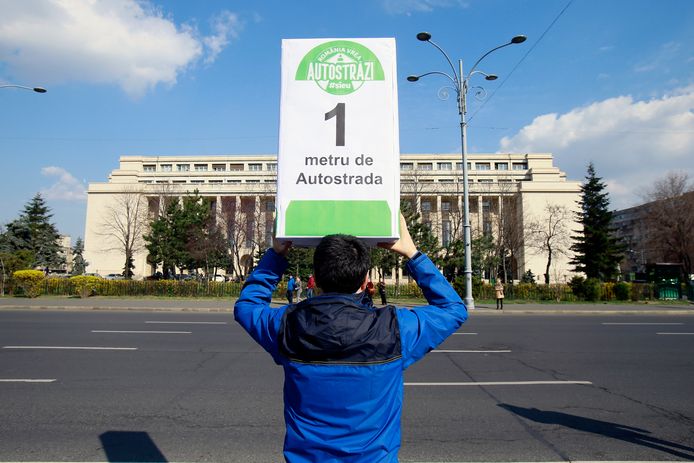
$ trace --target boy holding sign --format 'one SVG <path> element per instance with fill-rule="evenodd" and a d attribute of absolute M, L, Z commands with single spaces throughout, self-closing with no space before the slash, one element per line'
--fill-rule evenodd
<path fill-rule="evenodd" d="M 370 265 L 369 249 L 362 240 L 348 235 L 329 235 L 321 240 L 314 253 L 314 273 L 316 285 L 323 290 L 321 295 L 277 309 L 270 308 L 271 296 L 288 264 L 285 256 L 292 243 L 276 239 L 247 280 L 234 308 L 235 318 L 243 327 L 284 369 L 284 412 L 286 429 L 284 452 L 286 462 L 397 462 L 400 443 L 400 420 L 402 407 L 404 370 L 442 342 L 467 319 L 467 311 L 462 300 L 427 256 L 418 251 L 409 234 L 404 219 L 400 214 L 400 238 L 394 243 L 382 243 L 378 245 L 409 259 L 408 270 L 420 287 L 429 305 L 412 309 L 396 308 L 392 306 L 377 309 L 363 304 L 362 293 L 367 284 Z"/>

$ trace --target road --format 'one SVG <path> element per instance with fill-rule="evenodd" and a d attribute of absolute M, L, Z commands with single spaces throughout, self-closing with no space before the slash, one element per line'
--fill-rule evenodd
<path fill-rule="evenodd" d="M 2 310 L 0 317 L 0 461 L 125 461 L 264 462 L 282 461 L 282 371 L 235 323 L 230 313 L 186 312 Z M 694 315 L 526 315 L 474 313 L 463 329 L 406 372 L 401 462 L 616 460 L 693 460 L 694 450 Z"/>

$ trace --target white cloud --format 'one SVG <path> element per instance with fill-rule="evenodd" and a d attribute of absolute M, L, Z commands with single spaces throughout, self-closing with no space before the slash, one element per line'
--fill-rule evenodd
<path fill-rule="evenodd" d="M 213 35 L 204 38 L 191 26 L 179 26 L 145 1 L 129 0 L 26 0 L 22 1 L 0 0 L 0 62 L 7 64 L 7 72 L 14 77 L 48 85 L 72 81 L 118 85 L 129 95 L 137 99 L 158 84 L 172 85 L 176 83 L 177 76 L 200 60 L 211 63 L 239 30 L 240 24 L 236 16 L 225 11 L 213 21 Z"/>
<path fill-rule="evenodd" d="M 574 109 L 564 114 L 547 114 L 539 116 L 511 137 L 504 137 L 500 142 L 500 152 L 553 152 L 557 166 L 568 174 L 570 179 L 581 180 L 585 177 L 587 163 L 593 161 L 599 176 L 603 177 L 608 186 L 613 207 L 621 208 L 640 203 L 643 190 L 651 187 L 655 180 L 673 170 L 680 170 L 694 174 L 694 85 L 668 95 L 645 101 L 636 101 L 630 96 L 619 96 Z"/>
<path fill-rule="evenodd" d="M 414 12 L 430 12 L 436 9 L 441 8 L 460 7 L 464 8 L 468 7 L 468 2 L 463 0 L 382 0 L 383 7 L 388 14 L 401 14 L 410 15 Z"/>
<path fill-rule="evenodd" d="M 58 177 L 57 181 L 48 188 L 41 190 L 42 195 L 49 200 L 84 201 L 87 195 L 85 185 L 63 168 L 54 166 L 49 166 L 41 168 L 41 175 L 48 177 Z"/>

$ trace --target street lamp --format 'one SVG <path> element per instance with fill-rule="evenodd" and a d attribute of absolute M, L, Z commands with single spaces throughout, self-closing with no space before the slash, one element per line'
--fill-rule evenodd
<path fill-rule="evenodd" d="M 19 85 L 11 84 L 2 84 L 4 85 L 0 85 L 0 88 L 18 88 L 33 91 L 37 93 L 45 93 L 48 91 L 44 88 L 40 87 L 31 87 Z"/>
<path fill-rule="evenodd" d="M 420 78 L 430 75 L 436 74 L 444 76 L 450 80 L 457 95 L 457 102 L 460 119 L 461 149 L 462 153 L 464 212 L 464 237 L 465 267 L 464 271 L 465 279 L 465 292 L 464 301 L 468 309 L 475 309 L 472 293 L 471 244 L 469 210 L 467 154 L 466 119 L 467 110 L 466 101 L 470 78 L 476 74 L 484 75 L 485 80 L 491 81 L 497 79 L 496 75 L 476 70 L 478 64 L 487 56 L 493 52 L 510 45 L 523 43 L 528 38 L 523 35 L 517 35 L 508 42 L 492 49 L 481 56 L 475 63 L 466 76 L 463 71 L 463 59 L 458 59 L 458 72 L 448 55 L 444 50 L 431 40 L 431 34 L 427 32 L 421 32 L 416 35 L 418 40 L 430 43 L 443 54 L 451 68 L 452 75 L 439 71 L 434 71 L 419 75 L 412 75 L 407 77 L 408 82 L 417 82 Z"/>

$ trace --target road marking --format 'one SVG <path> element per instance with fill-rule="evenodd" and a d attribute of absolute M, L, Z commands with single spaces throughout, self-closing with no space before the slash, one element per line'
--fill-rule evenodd
<path fill-rule="evenodd" d="M 100 347 L 78 346 L 3 346 L 3 349 L 48 349 L 71 350 L 136 350 L 139 348 L 123 347 Z"/>
<path fill-rule="evenodd" d="M 658 332 L 657 335 L 694 335 L 694 332 Z"/>
<path fill-rule="evenodd" d="M 193 332 L 187 331 L 130 331 L 108 330 L 92 330 L 91 333 L 110 333 L 133 334 L 190 334 Z"/>
<path fill-rule="evenodd" d="M 54 382 L 57 380 L 55 379 L 0 379 L 1 384 L 2 383 L 11 382 L 34 383 L 49 383 Z"/>
<path fill-rule="evenodd" d="M 458 333 L 453 333 L 453 335 L 476 335 L 479 333 L 465 332 L 462 332 Z"/>
<path fill-rule="evenodd" d="M 590 385 L 593 383 L 589 381 L 510 381 L 506 382 L 405 382 L 404 386 L 495 386 L 518 385 Z"/>
<path fill-rule="evenodd" d="M 630 322 L 604 322 L 606 323 L 602 323 L 602 325 L 682 325 L 685 323 L 677 322 L 665 322 L 661 323 L 651 322 L 646 322 L 640 323 L 634 322 L 628 323 Z"/>
<path fill-rule="evenodd" d="M 510 350 L 454 350 L 436 349 L 438 350 L 434 350 L 431 352 L 438 353 L 509 353 L 512 351 Z"/>
<path fill-rule="evenodd" d="M 220 325 L 224 325 L 228 324 L 227 322 L 213 321 L 208 322 L 196 321 L 147 321 L 144 323 L 149 324 L 201 324 Z"/>

